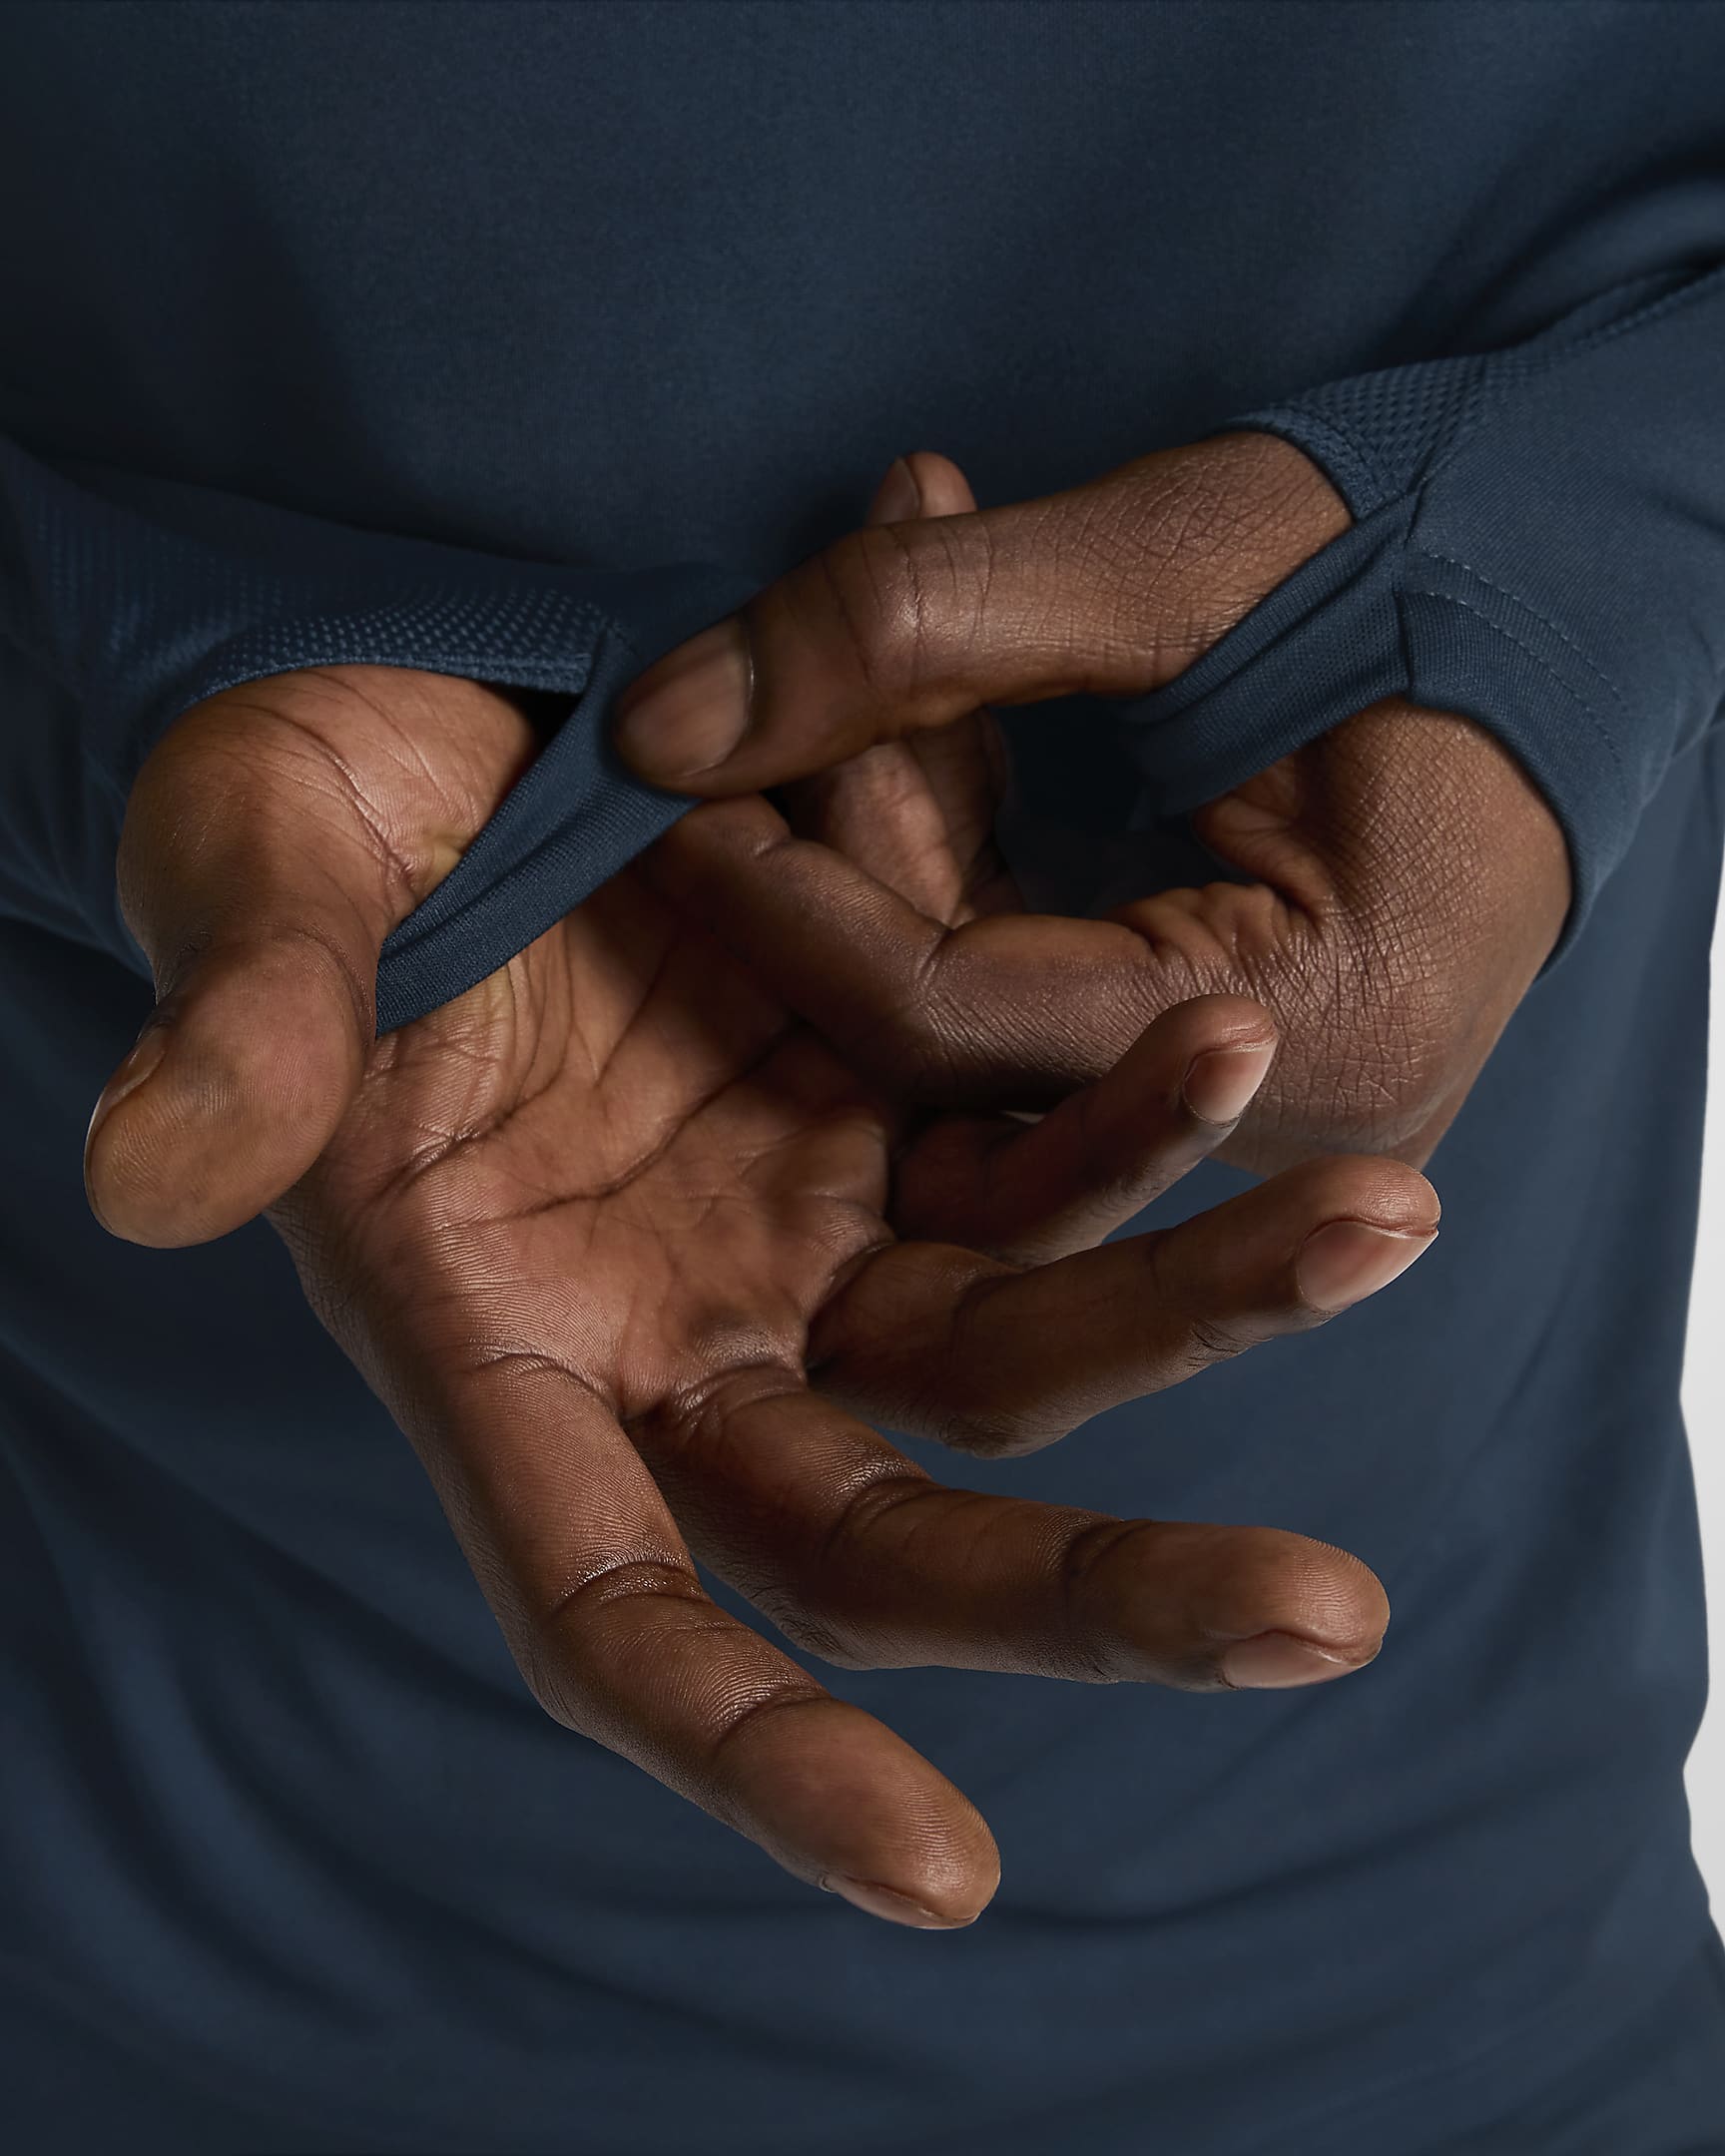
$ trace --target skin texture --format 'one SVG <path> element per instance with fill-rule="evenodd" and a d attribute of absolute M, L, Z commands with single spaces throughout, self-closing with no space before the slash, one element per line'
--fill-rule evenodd
<path fill-rule="evenodd" d="M 1237 435 L 1147 457 L 1069 493 L 980 513 L 957 467 L 928 452 L 896 465 L 882 488 L 882 523 L 849 536 L 647 671 L 619 703 L 619 749 L 644 777 L 727 803 L 688 817 L 654 859 L 661 888 L 692 907 L 852 1060 L 925 1099 L 1041 1109 L 1110 1066 L 1155 1013 L 1199 992 L 1250 996 L 1278 1017 L 1284 1050 L 1224 1156 L 1265 1173 L 1321 1151 L 1365 1150 L 1425 1162 L 1558 936 L 1570 902 L 1567 849 L 1552 813 L 1515 759 L 1471 722 L 1393 700 L 1375 705 L 1193 815 L 1195 834 L 1243 880 L 1149 893 L 1098 922 L 1023 913 L 991 841 L 1001 756 L 988 708 L 1086 692 L 1125 697 L 1161 687 L 1349 522 L 1340 497 L 1302 454 L 1270 436 Z"/>
<path fill-rule="evenodd" d="M 1226 1134 L 1273 1061 L 1277 1028 L 1260 1005 L 1231 995 L 1179 1001 L 1042 1119 L 912 1113 L 904 1089 L 827 1044 L 667 896 L 648 857 L 468 995 L 378 1043 L 370 994 L 381 939 L 443 876 L 532 753 L 532 731 L 511 699 L 463 681 L 363 667 L 274 678 L 194 709 L 158 747 L 133 790 L 118 866 L 123 905 L 158 974 L 158 1013 L 96 1107 L 86 1157 L 92 1207 L 114 1232 L 153 1246 L 207 1240 L 266 1210 L 291 1250 L 310 1303 L 411 1437 L 533 1692 L 559 1721 L 621 1753 L 756 1841 L 790 1871 L 891 1920 L 940 1927 L 973 1919 L 995 1887 L 998 1859 L 978 1813 L 928 1762 L 703 1593 L 692 1556 L 741 1588 L 799 1648 L 849 1667 L 938 1663 L 1210 1690 L 1323 1681 L 1372 1659 L 1388 1617 L 1380 1584 L 1355 1557 L 1276 1529 L 1139 1521 L 944 1488 L 869 1428 L 862 1415 L 994 1454 L 1043 1444 L 1099 1408 L 1170 1384 L 1249 1345 L 1310 1326 L 1388 1282 L 1430 1244 L 1438 1213 L 1431 1187 L 1399 1163 L 1355 1157 L 1310 1162 L 1175 1230 L 1093 1248 Z"/>

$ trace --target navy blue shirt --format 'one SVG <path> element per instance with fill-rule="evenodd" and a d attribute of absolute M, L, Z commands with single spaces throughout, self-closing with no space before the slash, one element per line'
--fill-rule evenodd
<path fill-rule="evenodd" d="M 1706 969 L 1725 786 L 1725 9 L 1677 5 L 274 5 L 13 7 L 0 14 L 0 2083 L 20 2093 L 19 2148 L 865 2156 L 1305 2152 L 1557 2148 L 1575 2075 L 1666 2042 L 1653 2099 L 1613 2130 L 1612 2156 L 1725 2145 L 1720 1988 L 1647 2018 L 1713 1947 L 1681 1787 L 1706 1676 L 1694 1507 L 1677 1401 L 1705 1077 Z M 568 717 L 478 845 L 384 952 L 379 1022 L 401 1023 L 484 975 L 648 841 L 679 808 L 625 778 L 604 744 L 611 697 L 649 659 L 854 522 L 884 464 L 917 445 L 954 455 L 986 504 L 1069 485 L 1144 451 L 1246 421 L 1298 441 L 1344 492 L 1356 523 L 1170 688 L 1131 706 L 1021 715 L 1014 843 L 1031 880 L 1083 828 L 1119 856 L 1183 809 L 1385 693 L 1468 714 L 1515 749 L 1563 822 L 1578 896 L 1562 941 L 1436 1157 L 1444 1237 L 1390 1297 L 1007 1466 L 964 1462 L 963 1480 L 1125 1512 L 1274 1521 L 1357 1549 L 1387 1581 L 1397 1618 L 1374 1668 L 1321 1692 L 1211 1699 L 947 1671 L 820 1674 L 894 1725 L 979 1801 L 1001 1842 L 1005 1883 L 981 1923 L 938 1939 L 868 1924 L 530 1704 L 405 1443 L 308 1315 L 269 1230 L 170 1256 L 108 1242 L 82 1204 L 82 1125 L 149 1000 L 113 891 L 113 853 L 130 779 L 172 718 L 214 687 L 300 664 L 374 659 L 557 692 Z M 1240 1179 L 1211 1165 L 1157 1219 L 1212 1203 Z"/>

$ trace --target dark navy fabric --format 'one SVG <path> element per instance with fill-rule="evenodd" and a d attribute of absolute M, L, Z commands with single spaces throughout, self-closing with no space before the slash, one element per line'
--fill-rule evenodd
<path fill-rule="evenodd" d="M 112 901 L 112 859 L 129 785 L 156 739 L 189 706 L 224 689 L 295 667 L 362 663 L 406 666 L 569 696 L 574 711 L 451 875 L 386 941 L 377 972 L 377 1025 L 385 1033 L 482 980 L 659 835 L 689 804 L 633 781 L 613 756 L 598 716 L 646 663 L 747 598 L 756 580 L 704 564 L 677 565 L 632 575 L 551 567 L 354 531 L 199 489 L 90 471 L 81 485 L 0 440 L 0 631 L 54 700 L 57 736 L 32 745 L 38 783 L 7 790 L 10 878 L 29 907 L 44 835 L 59 839 L 62 895 L 91 890 L 90 922 L 121 955 L 141 958 Z M 36 796 L 51 776 L 67 830 L 44 821 Z"/>
<path fill-rule="evenodd" d="M 1713 721 L 1725 683 L 1725 426 L 1719 424 L 1725 331 L 1725 270 L 1633 279 L 1508 349 L 1372 372 L 1224 422 L 1278 433 L 1317 459 L 1341 491 L 1357 522 L 1172 686 L 1113 710 L 1143 777 L 1137 822 L 1196 807 L 1380 697 L 1395 694 L 1480 720 L 1513 747 L 1556 809 L 1571 847 L 1576 894 L 1559 953 L 1578 928 L 1671 756 Z M 569 695 L 567 721 L 450 877 L 387 941 L 378 968 L 378 1031 L 411 1021 L 495 970 L 663 831 L 688 803 L 637 783 L 609 754 L 605 722 L 617 692 L 659 653 L 740 603 L 760 579 L 745 568 L 688 562 L 631 574 L 549 565 L 339 530 L 195 488 L 125 482 L 114 502 L 0 441 L 0 626 L 62 697 L 87 775 L 78 823 L 110 846 L 135 770 L 174 717 L 215 691 L 299 665 L 400 664 Z"/>
<path fill-rule="evenodd" d="M 1725 267 L 1698 274 L 1635 280 L 1579 307 L 1545 333 L 1507 350 L 1377 371 L 1246 416 L 1241 423 L 1281 434 L 1325 467 L 1357 521 L 1180 679 L 1123 712 L 1148 784 L 1145 807 L 1155 814 L 1193 808 L 1377 699 L 1392 694 L 1478 720 L 1510 744 L 1556 810 L 1570 844 L 1575 897 L 1555 959 L 1578 931 L 1672 756 L 1715 722 L 1725 681 Z"/>
<path fill-rule="evenodd" d="M 520 2156 L 972 2156 L 1382 2155 L 1669 2156 L 1725 2146 L 1716 1954 L 1680 1780 L 1706 1683 L 1695 1509 L 1677 1401 L 1705 1083 L 1707 955 L 1725 805 L 1718 713 L 1725 634 L 1725 7 L 1672 5 L 325 5 L 11 6 L 0 21 L 0 2067 L 9 2151 Z M 1335 477 L 1359 522 L 1183 679 L 1134 709 L 1015 712 L 1013 841 L 1038 888 L 1076 890 L 1103 855 L 1154 881 L 1174 809 L 1391 688 L 1470 713 L 1512 742 L 1564 819 L 1583 902 L 1436 1160 L 1443 1237 L 1392 1294 L 1010 1466 L 915 1455 L 969 1483 L 1147 1514 L 1273 1520 L 1356 1548 L 1386 1578 L 1397 1616 L 1373 1670 L 1313 1694 L 1210 1699 L 935 1671 L 821 1674 L 904 1731 L 983 1806 L 1003 1846 L 1003 1888 L 980 1924 L 939 1938 L 868 1923 L 530 1706 L 405 1444 L 312 1321 L 267 1228 L 172 1256 L 111 1243 L 84 1210 L 78 1160 L 87 1110 L 149 1002 L 111 876 L 126 789 L 150 743 L 195 696 L 282 667 L 369 657 L 553 691 L 571 710 L 531 779 L 386 957 L 382 1023 L 455 993 L 646 841 L 681 805 L 630 786 L 603 747 L 608 704 L 637 666 L 854 521 L 893 454 L 937 446 L 994 502 L 1052 489 L 1245 416 L 1301 442 Z M 1213 1204 L 1241 1179 L 1208 1166 L 1155 1219 Z"/>

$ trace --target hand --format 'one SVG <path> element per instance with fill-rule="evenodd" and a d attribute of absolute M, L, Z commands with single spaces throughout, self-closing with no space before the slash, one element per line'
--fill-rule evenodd
<path fill-rule="evenodd" d="M 620 703 L 619 748 L 645 777 L 717 800 L 791 780 L 779 812 L 757 798 L 693 813 L 655 856 L 662 888 L 701 915 L 858 1066 L 927 1099 L 1038 1108 L 1110 1067 L 1155 1013 L 1199 992 L 1252 996 L 1281 1020 L 1284 1049 L 1226 1157 L 1262 1171 L 1343 1147 L 1427 1160 L 1559 932 L 1569 900 L 1567 850 L 1552 813 L 1514 759 L 1471 722 L 1394 702 L 1375 706 L 1193 815 L 1210 851 L 1249 880 L 1154 892 L 1096 922 L 1023 914 L 990 844 L 1000 757 L 985 706 L 1088 692 L 1120 698 L 1169 681 L 1349 521 L 1339 497 L 1305 456 L 1271 436 L 1237 435 L 1142 459 L 1073 492 L 980 514 L 957 468 L 927 453 L 895 468 L 876 520 L 805 565 L 646 672 Z"/>
<path fill-rule="evenodd" d="M 1101 1082 L 1031 1129 L 992 1130 L 974 1175 L 937 1160 L 922 1188 L 942 1242 L 896 1243 L 883 1218 L 899 1112 L 629 872 L 466 997 L 377 1042 L 369 992 L 383 935 L 438 881 L 531 753 L 530 730 L 508 698 L 460 681 L 358 667 L 260 682 L 188 713 L 150 758 L 131 799 L 119 864 L 124 907 L 158 972 L 159 1011 L 96 1108 L 86 1158 L 92 1205 L 114 1232 L 162 1246 L 215 1237 L 268 1206 L 316 1310 L 414 1441 L 530 1686 L 551 1715 L 636 1762 L 759 1843 L 791 1871 L 903 1922 L 967 1922 L 992 1893 L 998 1862 L 981 1818 L 927 1762 L 703 1593 L 691 1552 L 746 1592 L 799 1645 L 844 1665 L 947 1664 L 1218 1689 L 1343 1675 L 1375 1654 L 1386 1618 L 1381 1587 L 1361 1563 L 1329 1546 L 1272 1530 L 1141 1521 L 942 1488 L 846 1409 L 843 1400 L 972 1446 L 1016 1448 L 1372 1292 L 1428 1246 L 1437 1208 L 1423 1179 L 1391 1163 L 1318 1162 L 1166 1234 L 1090 1250 L 1225 1130 L 1269 1062 L 1275 1030 L 1257 1006 L 1218 998 L 1170 1013 Z"/>

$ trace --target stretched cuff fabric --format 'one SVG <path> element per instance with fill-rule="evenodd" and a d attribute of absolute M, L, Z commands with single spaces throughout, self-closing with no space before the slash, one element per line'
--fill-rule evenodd
<path fill-rule="evenodd" d="M 1113 707 L 1144 781 L 1141 818 L 1186 811 L 1389 695 L 1474 719 L 1504 740 L 1548 798 L 1570 844 L 1576 893 L 1559 951 L 1573 938 L 1666 768 L 1716 720 L 1725 691 L 1725 270 L 1665 271 L 1604 292 L 1520 346 L 1361 374 L 1229 422 L 1276 433 L 1312 455 L 1341 491 L 1355 522 L 1176 680 L 1156 694 Z M 637 783 L 609 749 L 608 720 L 618 691 L 655 657 L 744 602 L 760 578 L 709 563 L 621 573 L 534 563 L 351 529 L 216 492 L 80 465 L 51 466 L 0 442 L 0 689 L 12 713 L 0 746 L 0 904 L 142 962 L 117 913 L 112 865 L 127 795 L 145 756 L 176 716 L 217 691 L 288 670 L 339 664 L 392 664 L 567 697 L 563 724 L 449 876 L 383 945 L 376 988 L 379 1030 L 403 1025 L 487 976 L 644 848 L 690 805 Z"/>
<path fill-rule="evenodd" d="M 1547 798 L 1570 843 L 1575 897 L 1555 957 L 1568 947 L 1671 761 L 1716 720 L 1725 691 L 1725 270 L 1638 279 L 1590 301 L 1520 347 L 1364 374 L 1229 422 L 1278 434 L 1311 455 L 1338 488 L 1356 521 L 1164 690 L 1114 707 L 1146 784 L 1140 816 L 1177 814 L 1213 798 L 1377 700 L 1393 696 L 1476 720 L 1506 742 Z"/>
<path fill-rule="evenodd" d="M 650 843 L 690 805 L 636 782 L 609 750 L 605 721 L 618 691 L 658 655 L 741 604 L 760 581 L 746 572 L 699 563 L 631 573 L 562 568 L 359 531 L 206 490 L 83 467 L 58 470 L 0 442 L 0 668 L 16 715 L 5 740 L 0 900 L 62 931 L 69 925 L 141 965 L 113 897 L 113 859 L 130 786 L 149 751 L 182 712 L 220 691 L 290 670 L 347 664 L 392 665 L 567 696 L 570 706 L 557 732 L 444 882 L 384 943 L 377 978 L 377 1027 L 386 1032 L 451 999 L 497 968 Z"/>

